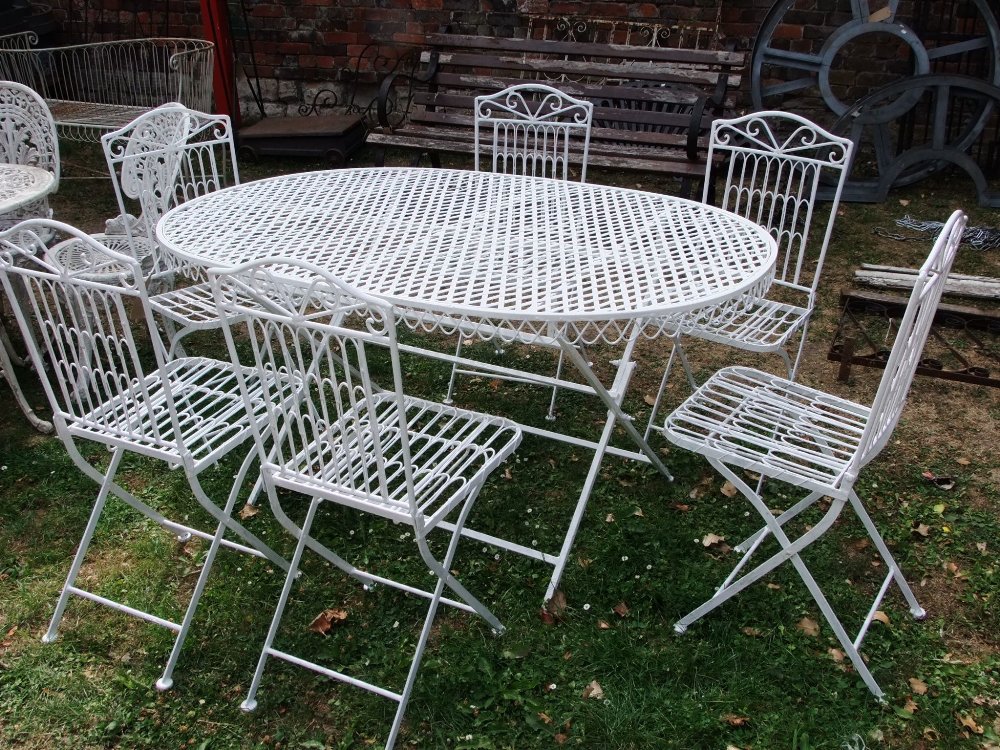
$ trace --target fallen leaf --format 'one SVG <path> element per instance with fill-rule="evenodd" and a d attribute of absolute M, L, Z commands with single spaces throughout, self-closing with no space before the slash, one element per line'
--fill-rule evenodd
<path fill-rule="evenodd" d="M 870 544 L 870 540 L 866 537 L 855 541 L 850 544 L 851 548 L 856 551 L 860 552 L 867 548 Z"/>
<path fill-rule="evenodd" d="M 633 512 L 633 516 L 642 517 L 644 517 L 644 513 L 643 513 L 642 509 L 637 507 L 635 511 Z"/>
<path fill-rule="evenodd" d="M 554 737 L 556 744 L 561 745 L 565 743 L 568 739 L 568 735 L 563 733 L 557 733 Z"/>
<path fill-rule="evenodd" d="M 933 506 L 934 512 L 940 515 L 943 514 L 947 506 L 943 503 L 938 503 Z"/>
<path fill-rule="evenodd" d="M 922 737 L 926 740 L 936 743 L 940 738 L 938 731 L 930 727 L 925 727 L 922 732 Z"/>
<path fill-rule="evenodd" d="M 583 692 L 582 697 L 585 699 L 589 698 L 599 700 L 604 698 L 604 693 L 599 683 L 595 680 L 594 680 L 586 686 Z"/>
<path fill-rule="evenodd" d="M 582 568 L 587 569 L 591 564 L 593 559 L 582 557 L 578 557 L 578 565 Z"/>
<path fill-rule="evenodd" d="M 741 630 L 744 634 L 750 637 L 763 637 L 763 632 L 756 628 L 749 626 L 745 626 Z"/>
<path fill-rule="evenodd" d="M 835 648 L 829 648 L 828 653 L 831 657 L 834 662 L 838 663 L 842 663 L 845 658 L 845 654 L 842 650 Z"/>
<path fill-rule="evenodd" d="M 706 548 L 719 544 L 725 540 L 725 536 L 720 536 L 713 533 L 708 533 L 702 538 L 701 543 Z"/>
<path fill-rule="evenodd" d="M 819 634 L 819 626 L 817 622 L 807 617 L 803 617 L 797 624 L 798 629 L 807 635 L 813 637 L 817 637 Z"/>
<path fill-rule="evenodd" d="M 981 554 L 985 554 L 987 551 L 987 542 L 977 542 L 976 547 Z"/>
<path fill-rule="evenodd" d="M 656 403 L 656 397 L 650 394 L 646 394 L 643 397 L 643 401 L 650 406 L 654 406 Z"/>
<path fill-rule="evenodd" d="M 886 625 L 890 625 L 890 620 L 887 614 L 884 611 L 878 610 L 872 616 L 872 620 L 878 621 Z"/>
<path fill-rule="evenodd" d="M 553 720 L 549 715 L 544 712 L 538 712 L 538 718 L 545 724 L 552 724 Z"/>
<path fill-rule="evenodd" d="M 565 651 L 563 655 L 563 659 L 566 661 L 572 659 L 573 653 L 569 651 Z"/>
<path fill-rule="evenodd" d="M 731 714 L 725 714 L 720 718 L 727 724 L 734 727 L 742 727 L 748 725 L 750 720 L 749 717 L 742 716 Z"/>
<path fill-rule="evenodd" d="M 240 519 L 245 520 L 251 518 L 255 516 L 259 513 L 259 508 L 251 504 L 247 503 L 240 511 L 238 515 Z"/>
<path fill-rule="evenodd" d="M 506 480 L 510 480 L 512 479 L 512 475 L 511 471 L 509 467 L 505 467 L 503 474 L 503 478 Z"/>
<path fill-rule="evenodd" d="M 954 477 L 946 476 L 939 476 L 930 471 L 925 471 L 921 473 L 925 479 L 941 489 L 946 490 L 950 490 L 954 488 L 956 479 Z"/>
<path fill-rule="evenodd" d="M 918 707 L 916 703 L 908 696 L 902 708 L 903 711 L 911 715 L 917 711 Z"/>
<path fill-rule="evenodd" d="M 917 678 L 909 678 L 908 681 L 913 692 L 918 695 L 923 695 L 927 693 L 928 687 L 923 681 Z"/>
<path fill-rule="evenodd" d="M 0 650 L 4 650 L 8 648 L 12 645 L 13 641 L 13 637 L 18 629 L 18 625 L 14 625 L 7 631 L 4 638 L 0 643 Z"/>
<path fill-rule="evenodd" d="M 598 620 L 597 625 L 598 629 L 606 630 L 611 628 L 611 626 L 606 620 L 600 619 L 602 620 Z"/>
<path fill-rule="evenodd" d="M 670 506 L 674 509 L 680 512 L 688 512 L 690 509 L 690 505 L 678 502 L 675 502 Z"/>
<path fill-rule="evenodd" d="M 545 604 L 546 608 L 557 617 L 562 617 L 564 614 L 567 607 L 567 601 L 565 595 L 560 588 L 553 593 L 553 595 Z"/>
<path fill-rule="evenodd" d="M 605 519 L 606 524 L 607 523 L 613 523 L 615 522 L 615 518 L 613 514 L 612 513 L 608 513 Z"/>
<path fill-rule="evenodd" d="M 727 480 L 720 489 L 720 491 L 723 495 L 727 497 L 731 497 L 735 496 L 739 492 L 733 483 Z"/>
<path fill-rule="evenodd" d="M 308 630 L 326 636 L 333 626 L 346 620 L 348 616 L 348 611 L 339 608 L 337 609 L 325 609 L 308 625 Z"/>
<path fill-rule="evenodd" d="M 955 716 L 961 726 L 971 731 L 976 734 L 983 734 L 983 728 L 979 725 L 976 722 L 972 717 L 967 715 L 963 716 L 956 713 Z"/>
<path fill-rule="evenodd" d="M 956 459 L 956 463 L 963 466 L 967 466 L 971 464 L 971 460 L 967 458 L 963 457 L 961 457 Z"/>
<path fill-rule="evenodd" d="M 623 618 L 629 614 L 630 610 L 625 602 L 621 602 L 612 609 L 616 614 Z"/>
<path fill-rule="evenodd" d="M 928 537 L 931 529 L 928 525 L 921 523 L 916 523 L 910 528 L 913 533 L 925 538 Z"/>
<path fill-rule="evenodd" d="M 499 390 L 502 385 L 502 380 L 497 378 L 498 379 L 492 379 L 488 384 L 491 390 L 495 392 Z"/>
<path fill-rule="evenodd" d="M 908 199 L 899 199 L 899 204 L 904 207 L 908 206 L 910 204 L 910 200 Z"/>
<path fill-rule="evenodd" d="M 766 587 L 771 590 L 779 590 L 781 589 L 781 585 L 771 582 L 770 582 L 766 584 Z"/>

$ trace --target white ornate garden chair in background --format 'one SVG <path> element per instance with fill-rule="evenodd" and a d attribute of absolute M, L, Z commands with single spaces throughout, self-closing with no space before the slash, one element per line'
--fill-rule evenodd
<path fill-rule="evenodd" d="M 750 298 L 722 313 L 714 309 L 688 316 L 676 327 L 669 357 L 649 422 L 654 423 L 675 357 L 680 359 L 692 388 L 697 384 L 682 346 L 682 338 L 687 335 L 749 351 L 779 354 L 785 363 L 789 378 L 794 380 L 807 335 L 808 326 L 816 300 L 816 292 L 845 181 L 850 170 L 853 145 L 850 140 L 833 135 L 803 117 L 785 112 L 763 111 L 728 120 L 716 120 L 712 125 L 703 200 L 708 203 L 720 158 L 725 179 L 721 207 L 767 228 L 779 244 L 775 279 L 765 299 Z M 818 191 L 825 182 L 833 189 L 826 224 L 821 233 L 812 231 Z M 796 335 L 800 340 L 793 360 L 789 352 Z"/>
<path fill-rule="evenodd" d="M 213 296 L 206 281 L 175 288 L 175 277 L 179 274 L 196 275 L 196 270 L 161 252 L 155 242 L 154 229 L 157 222 L 168 210 L 190 199 L 239 182 L 232 128 L 228 116 L 201 113 L 171 102 L 145 113 L 124 128 L 104 135 L 101 140 L 121 214 L 108 222 L 108 231 L 94 238 L 120 253 L 131 255 L 139 261 L 153 288 L 164 291 L 152 294 L 150 300 L 153 308 L 166 322 L 168 357 L 180 350 L 180 339 L 193 330 L 218 327 Z M 87 250 L 85 245 L 69 242 L 49 250 L 53 261 L 72 270 L 88 263 L 107 277 L 117 276 L 121 271 L 112 262 L 94 263 L 92 259 L 78 257 Z"/>
<path fill-rule="evenodd" d="M 880 699 L 883 694 L 858 650 L 891 583 L 897 583 L 914 617 L 923 618 L 925 614 L 854 489 L 859 473 L 884 448 L 897 424 L 967 219 L 964 214 L 956 211 L 949 219 L 919 273 L 873 403 L 870 408 L 753 368 L 731 367 L 716 372 L 667 418 L 663 433 L 672 442 L 702 455 L 749 500 L 766 525 L 735 548 L 745 554 L 712 598 L 677 622 L 674 629 L 683 633 L 688 626 L 790 559 L 867 687 Z M 887 567 L 887 574 L 855 638 L 850 637 L 800 555 L 805 548 L 828 531 L 847 504 L 855 511 Z M 806 497 L 776 517 L 760 493 L 764 477 L 806 490 Z M 786 531 L 786 524 L 824 499 L 830 505 L 821 518 L 793 539 Z M 761 544 L 772 536 L 781 549 L 749 572 L 739 575 Z M 756 491 L 747 484 L 743 471 L 761 475 Z"/>
<path fill-rule="evenodd" d="M 491 171 L 503 173 L 569 180 L 573 154 L 579 149 L 580 182 L 585 182 L 589 145 L 593 116 L 593 103 L 577 99 L 545 84 L 528 83 L 511 86 L 494 94 L 476 97 L 474 105 L 475 127 L 474 169 L 481 172 L 481 151 L 488 150 Z M 457 374 L 480 375 L 478 370 L 460 368 L 455 364 L 449 381 L 445 403 L 451 403 Z M 553 387 L 547 418 L 553 420 L 557 388 Z M 563 355 L 560 351 L 556 375 L 557 379 L 563 370 Z M 460 335 L 456 356 L 461 356 L 462 340 Z M 570 148 L 570 142 L 579 141 L 578 147 Z M 505 338 L 517 341 L 517 335 Z"/>
<path fill-rule="evenodd" d="M 59 145 L 53 118 L 45 102 L 35 91 L 21 84 L 8 81 L 0 81 L 0 162 L 5 163 L 39 167 L 52 173 L 55 179 L 54 193 L 57 188 L 60 175 Z M 51 218 L 52 213 L 46 196 L 8 213 L 0 215 L 0 232 L 20 221 L 29 218 Z"/>
<path fill-rule="evenodd" d="M 279 658 L 393 700 L 398 704 L 386 747 L 394 745 L 440 601 L 480 615 L 497 631 L 504 630 L 497 618 L 456 580 L 451 570 L 462 528 L 484 481 L 520 443 L 520 428 L 506 420 L 406 396 L 396 336 L 397 310 L 306 264 L 275 260 L 257 261 L 229 271 L 209 271 L 233 364 L 240 362 L 241 348 L 248 359 L 237 371 L 263 375 L 267 424 L 252 427 L 262 461 L 262 476 L 275 516 L 299 539 L 243 709 L 252 711 L 267 658 Z M 364 584 L 384 584 L 428 600 L 428 610 L 402 690 L 394 691 L 279 650 L 273 644 L 306 546 Z M 328 502 L 410 526 L 421 558 L 437 579 L 431 592 L 358 569 L 310 536 L 318 510 Z M 302 527 L 295 526 L 282 508 L 278 490 L 292 491 L 310 498 Z M 452 536 L 441 560 L 433 557 L 426 536 L 439 527 Z M 249 323 L 249 347 L 238 347 L 229 323 L 235 320 Z M 370 365 L 384 361 L 383 378 L 392 385 L 384 390 L 375 385 Z M 246 396 L 253 404 L 257 397 L 248 386 Z M 443 597 L 446 587 L 456 598 Z"/>
<path fill-rule="evenodd" d="M 263 558 L 286 570 L 287 562 L 231 517 L 232 508 L 257 452 L 245 448 L 251 425 L 263 420 L 262 381 L 254 371 L 241 374 L 252 409 L 248 413 L 232 362 L 203 358 L 177 358 L 167 362 L 156 345 L 151 356 L 141 351 L 133 335 L 132 323 L 154 335 L 155 324 L 138 261 L 106 247 L 72 227 L 48 220 L 29 220 L 0 235 L 0 279 L 10 299 L 24 300 L 14 313 L 50 403 L 56 431 L 77 467 L 101 486 L 44 640 L 54 641 L 70 595 L 84 598 L 175 631 L 175 643 L 157 687 L 165 690 L 172 685 L 173 671 L 220 545 Z M 203 565 L 183 618 L 177 623 L 80 588 L 76 579 L 107 501 L 111 494 L 181 539 L 194 535 L 210 542 Z M 196 501 L 219 523 L 212 534 L 169 520 L 116 483 L 116 474 L 127 451 L 183 468 Z M 51 235 L 62 241 L 75 240 L 86 250 L 78 256 L 121 268 L 119 277 L 107 280 L 104 269 L 82 265 L 70 270 L 35 254 L 39 235 Z M 220 508 L 203 489 L 200 476 L 242 446 L 247 452 L 224 505 Z M 105 470 L 86 461 L 76 442 L 96 441 L 112 450 Z M 240 537 L 245 544 L 223 538 L 228 529 Z"/>

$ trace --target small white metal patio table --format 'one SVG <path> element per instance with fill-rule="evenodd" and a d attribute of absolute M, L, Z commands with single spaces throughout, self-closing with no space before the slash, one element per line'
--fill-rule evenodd
<path fill-rule="evenodd" d="M 758 225 L 718 209 L 665 195 L 558 180 L 455 170 L 404 168 L 378 168 L 299 173 L 247 183 L 199 197 L 168 212 L 155 230 L 162 247 L 186 262 L 208 267 L 232 267 L 257 257 L 282 256 L 311 262 L 349 283 L 404 308 L 411 328 L 527 341 L 561 348 L 586 382 L 561 380 L 560 387 L 599 396 L 609 411 L 600 439 L 590 441 L 527 425 L 528 432 L 594 449 L 594 458 L 559 553 L 550 553 L 467 529 L 466 535 L 553 565 L 546 600 L 555 592 L 605 453 L 647 460 L 668 477 L 669 472 L 620 407 L 634 367 L 630 354 L 638 338 L 662 331 L 667 316 L 712 306 L 720 310 L 746 292 L 763 293 L 772 279 L 777 249 L 774 240 Z M 611 385 L 603 385 L 577 347 L 594 342 L 625 345 Z M 629 434 L 638 451 L 609 445 L 616 422 Z M 521 372 L 491 365 L 495 374 L 523 376 Z M 534 375 L 539 384 L 551 384 L 553 379 Z"/>
<path fill-rule="evenodd" d="M 37 167 L 12 164 L 0 164 L 0 215 L 15 210 L 50 193 L 55 184 L 55 177 L 51 172 Z M 52 431 L 52 424 L 36 416 L 27 401 L 12 368 L 12 357 L 21 365 L 25 363 L 14 351 L 5 328 L 0 321 L 0 373 L 9 385 L 19 407 L 33 426 L 40 431 L 47 433 Z"/>

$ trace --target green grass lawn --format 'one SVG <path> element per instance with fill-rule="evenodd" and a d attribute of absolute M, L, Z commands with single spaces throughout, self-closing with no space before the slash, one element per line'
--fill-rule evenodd
<path fill-rule="evenodd" d="M 711 595 L 738 557 L 723 545 L 703 546 L 707 533 L 734 544 L 760 525 L 747 502 L 723 493 L 723 481 L 700 459 L 657 440 L 676 481 L 668 482 L 647 465 L 606 458 L 561 585 L 560 605 L 541 612 L 550 567 L 465 539 L 453 568 L 508 627 L 500 638 L 474 616 L 442 608 L 411 700 L 399 747 L 436 748 L 849 748 L 1000 748 L 1000 636 L 997 629 L 1000 469 L 995 453 L 998 390 L 918 377 L 902 422 L 887 450 L 867 470 L 856 487 L 929 614 L 915 623 L 895 592 L 882 604 L 888 621 L 873 623 L 863 651 L 888 700 L 877 704 L 838 650 L 839 645 L 792 568 L 785 566 L 678 636 L 672 623 Z M 269 663 L 253 715 L 240 710 L 284 576 L 269 563 L 222 550 L 168 692 L 153 689 L 173 642 L 169 632 L 79 599 L 71 600 L 56 644 L 40 643 L 97 490 L 74 466 L 58 440 L 31 431 L 3 387 L 0 401 L 0 748 L 380 748 L 391 721 L 395 704 L 273 659 Z M 419 601 L 382 588 L 369 591 L 307 554 L 276 646 L 384 685 L 401 686 L 424 611 Z M 970 192 L 961 184 L 912 188 L 884 206 L 843 206 L 823 284 L 824 301 L 806 357 L 802 380 L 866 403 L 881 372 L 857 367 L 849 384 L 834 381 L 837 365 L 824 359 L 838 314 L 836 296 L 862 259 L 913 265 L 930 250 L 928 243 L 891 243 L 870 233 L 905 213 L 941 219 L 957 204 L 971 209 L 973 224 L 996 224 L 997 212 L 974 210 Z M 82 586 L 174 619 L 182 612 L 206 551 L 200 542 L 182 544 L 114 501 L 104 515 L 81 578 Z M 588 452 L 527 437 L 514 457 L 489 480 L 469 519 L 471 527 L 502 532 L 523 544 L 557 548 L 590 461 Z M 858 523 L 846 512 L 834 530 L 804 556 L 849 629 L 861 619 L 883 575 Z M 429 578 L 406 529 L 333 507 L 319 518 L 313 533 L 346 558 L 419 584 Z M 125 486 L 158 508 L 207 529 L 181 473 L 133 456 L 119 472 Z M 461 381 L 461 404 L 540 423 L 548 394 L 483 378 Z M 55 201 L 57 217 L 95 230 L 96 217 L 114 213 L 109 182 L 68 180 Z M 657 378 L 663 347 L 651 342 L 639 352 L 640 367 L 625 407 L 640 419 Z M 603 417 L 601 409 L 582 398 L 560 397 L 560 418 L 566 429 L 594 435 Z M 415 394 L 443 396 L 448 370 L 423 360 L 407 361 L 408 383 Z M 244 523 L 286 555 L 294 546 L 264 506 Z M 965 250 L 955 270 L 999 276 L 998 253 Z M 733 359 L 731 353 L 695 347 L 691 352 L 703 374 Z M 314 617 L 328 607 L 347 614 L 325 637 L 309 629 Z M 791 488 L 772 482 L 767 497 L 770 507 L 786 507 L 799 498 Z M 234 461 L 213 471 L 208 487 L 223 496 L 238 464 Z M 323 165 L 261 163 L 243 168 L 245 180 L 275 170 Z M 515 348 L 504 355 L 547 368 L 546 356 Z M 950 491 L 925 481 L 924 470 L 957 478 Z M 307 503 L 289 495 L 284 508 L 301 520 Z M 44 401 L 28 372 L 21 374 L 34 405 Z M 208 334 L 193 344 L 203 352 L 224 351 Z M 106 465 L 106 449 L 85 444 L 84 455 Z M 679 376 L 669 392 L 673 405 L 687 393 Z M 778 360 L 739 359 L 776 370 Z M 597 348 L 595 362 L 613 356 Z"/>

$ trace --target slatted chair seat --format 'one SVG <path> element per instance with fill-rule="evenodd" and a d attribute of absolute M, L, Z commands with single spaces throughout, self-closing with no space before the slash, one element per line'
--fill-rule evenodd
<path fill-rule="evenodd" d="M 143 381 L 130 383 L 127 390 L 78 417 L 66 414 L 67 426 L 72 434 L 110 444 L 127 439 L 132 450 L 172 463 L 180 463 L 182 459 L 181 445 L 192 458 L 197 469 L 209 466 L 246 440 L 248 421 L 236 373 L 231 363 L 212 359 L 191 357 L 175 359 L 165 364 L 163 372 L 151 372 Z M 252 418 L 259 422 L 265 415 L 262 401 L 263 385 L 257 372 L 245 367 L 243 374 L 255 409 Z M 179 423 L 181 434 L 175 433 L 167 403 L 168 391 L 178 411 L 185 416 Z"/>
<path fill-rule="evenodd" d="M 763 299 L 748 308 L 739 307 L 722 315 L 717 315 L 699 324 L 698 338 L 724 344 L 738 343 L 739 348 L 752 351 L 768 352 L 785 345 L 800 330 L 809 314 L 809 310 L 803 307 L 768 299 Z"/>

